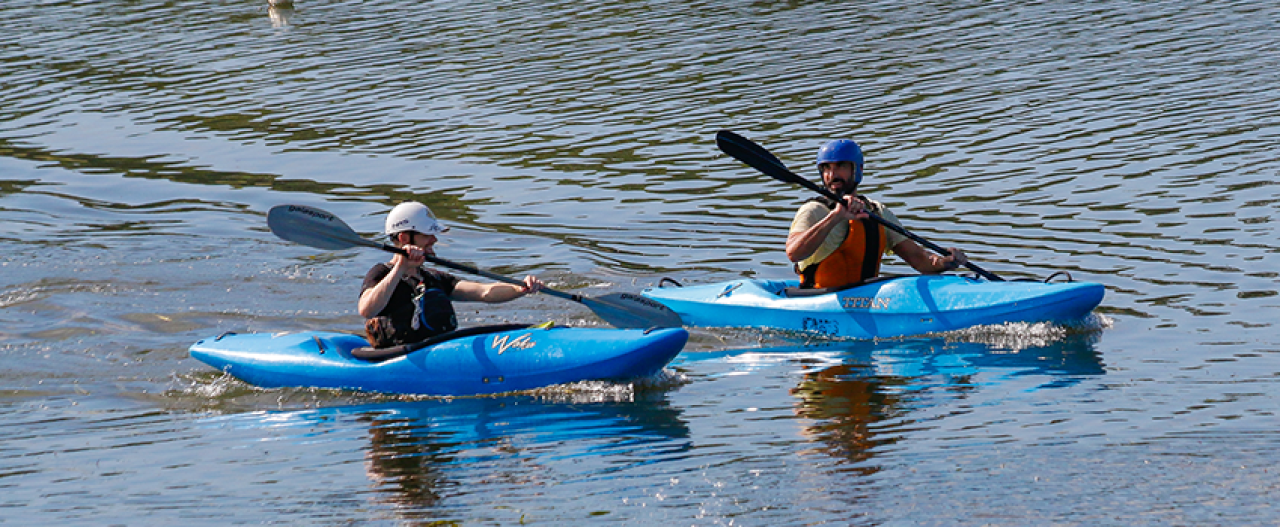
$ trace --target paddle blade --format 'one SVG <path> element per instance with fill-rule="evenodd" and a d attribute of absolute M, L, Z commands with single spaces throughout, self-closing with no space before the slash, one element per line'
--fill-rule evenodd
<path fill-rule="evenodd" d="M 679 315 L 661 303 L 643 296 L 627 293 L 613 293 L 596 298 L 581 297 L 581 302 L 607 323 L 618 328 L 645 329 L 655 327 L 682 327 L 683 323 Z"/>
<path fill-rule="evenodd" d="M 269 210 L 267 220 L 268 226 L 275 235 L 287 241 L 325 250 L 338 250 L 361 246 L 381 248 L 381 245 L 363 238 L 338 217 L 321 209 L 299 205 L 278 205 Z"/>
<path fill-rule="evenodd" d="M 716 144 L 723 152 L 773 178 L 785 182 L 800 185 L 833 199 L 838 199 L 827 189 L 818 184 L 792 172 L 775 156 L 761 146 L 742 136 L 730 131 L 723 130 L 716 133 Z"/>
<path fill-rule="evenodd" d="M 787 169 L 785 165 L 782 161 L 769 151 L 760 145 L 734 132 L 726 130 L 722 130 L 716 133 L 716 142 L 723 152 L 726 148 L 737 150 L 771 163 L 783 169 Z"/>

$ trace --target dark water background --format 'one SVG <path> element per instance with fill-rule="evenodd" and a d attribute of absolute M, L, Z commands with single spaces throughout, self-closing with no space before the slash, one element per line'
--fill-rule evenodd
<path fill-rule="evenodd" d="M 256 1 L 18 2 L 0 2 L 0 443 L 0 523 L 124 525 L 515 523 L 971 525 L 1274 525 L 1280 435 L 1273 397 L 1280 377 L 1277 216 L 1280 205 L 1280 10 L 1274 2 L 640 2 L 300 2 L 281 10 Z M 556 287 L 591 294 L 638 290 L 668 276 L 688 283 L 790 275 L 782 250 L 790 214 L 808 196 L 718 154 L 712 135 L 733 129 L 767 146 L 798 172 L 813 176 L 812 155 L 827 138 L 853 137 L 868 151 L 866 192 L 890 205 L 909 228 L 1007 277 L 1043 277 L 1060 270 L 1109 288 L 1102 306 L 1085 327 L 1013 326 L 882 342 L 819 342 L 763 332 L 700 330 L 664 376 L 633 384 L 586 383 L 503 397 L 422 400 L 309 390 L 258 391 L 211 371 L 186 355 L 191 342 L 225 331 L 358 330 L 355 299 L 363 272 L 384 256 L 366 251 L 322 252 L 282 243 L 265 230 L 265 210 L 281 202 L 321 206 L 372 237 L 389 207 L 405 199 L 423 200 L 453 228 L 439 254 L 506 274 L 536 273 Z M 601 324 L 579 305 L 541 296 L 487 309 L 463 309 L 465 325 L 511 321 Z"/>

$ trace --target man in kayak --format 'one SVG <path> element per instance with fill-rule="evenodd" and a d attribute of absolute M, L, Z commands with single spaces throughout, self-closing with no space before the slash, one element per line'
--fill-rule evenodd
<path fill-rule="evenodd" d="M 533 275 L 524 277 L 524 286 L 502 283 L 482 283 L 460 279 L 446 272 L 423 267 L 426 255 L 433 256 L 437 235 L 447 231 L 438 221 L 427 206 L 414 202 L 405 202 L 393 208 L 386 218 L 385 231 L 394 245 L 406 251 L 408 256 L 396 254 L 389 263 L 377 263 L 366 274 L 358 304 L 358 312 L 366 318 L 366 333 L 372 345 L 377 348 L 416 342 L 456 329 L 457 323 L 452 301 L 478 301 L 490 303 L 507 302 L 539 291 L 544 284 Z"/>
<path fill-rule="evenodd" d="M 882 256 L 891 250 L 922 274 L 938 274 L 965 264 L 968 258 L 957 248 L 949 248 L 951 255 L 946 257 L 930 253 L 910 239 L 871 220 L 866 211 L 871 211 L 890 222 L 900 225 L 896 217 L 882 204 L 856 193 L 862 179 L 864 160 L 860 147 L 853 140 L 841 139 L 826 143 L 817 153 L 817 164 L 825 187 L 844 199 L 838 204 L 824 198 L 807 201 L 798 211 L 791 225 L 786 245 L 787 257 L 793 262 L 803 288 L 839 288 L 859 283 L 879 275 Z"/>

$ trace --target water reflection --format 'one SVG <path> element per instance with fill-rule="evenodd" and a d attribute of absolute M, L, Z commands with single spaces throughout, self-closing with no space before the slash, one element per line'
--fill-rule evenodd
<path fill-rule="evenodd" d="M 293 0 L 268 0 L 268 15 L 273 27 L 280 28 L 288 26 L 290 17 L 294 15 Z"/>
<path fill-rule="evenodd" d="M 282 8 L 273 6 L 268 9 L 268 15 L 273 27 L 281 28 L 289 26 L 289 19 L 293 14 L 293 9 L 287 8 Z"/>
<path fill-rule="evenodd" d="M 975 342 L 957 342 L 946 339 L 927 339 L 896 341 L 888 343 L 857 343 L 834 346 L 836 364 L 810 368 L 791 392 L 797 399 L 796 414 L 815 421 L 804 429 L 804 434 L 822 445 L 819 450 L 842 461 L 854 464 L 852 471 L 864 475 L 875 473 L 879 468 L 870 462 L 877 448 L 900 440 L 904 423 L 885 424 L 890 420 L 908 420 L 911 412 L 966 398 L 974 392 L 1003 378 L 1043 375 L 1049 379 L 1035 389 L 1054 389 L 1074 385 L 1084 377 L 1103 375 L 1105 370 L 1095 346 L 1096 335 L 1071 333 L 1067 338 L 1042 345 L 1014 349 Z"/>
<path fill-rule="evenodd" d="M 804 380 L 789 392 L 800 399 L 796 407 L 796 415 L 814 420 L 814 424 L 804 427 L 801 432 L 809 439 L 826 445 L 818 450 L 841 460 L 858 464 L 855 472 L 868 476 L 878 471 L 876 467 L 864 463 L 872 457 L 871 450 L 878 445 L 892 443 L 894 439 L 876 437 L 872 425 L 895 413 L 901 398 L 886 387 L 905 382 L 900 378 L 876 376 L 867 371 L 867 366 L 859 363 L 849 363 L 826 367 L 818 371 L 806 373 Z"/>
<path fill-rule="evenodd" d="M 448 434 L 440 434 L 433 440 L 426 440 L 434 434 L 424 424 L 416 424 L 414 419 L 407 417 L 398 417 L 393 410 L 390 415 L 375 413 L 360 415 L 359 422 L 367 423 L 371 447 L 366 455 L 366 471 L 374 487 L 382 490 L 383 502 L 394 505 L 411 505 L 421 507 L 433 507 L 441 498 L 443 489 L 447 483 L 442 467 L 452 461 L 447 449 L 458 444 L 447 441 Z"/>
<path fill-rule="evenodd" d="M 296 439 L 299 444 L 340 429 L 364 430 L 369 444 L 363 451 L 365 470 L 379 500 L 407 518 L 417 516 L 414 511 L 436 507 L 451 494 L 465 492 L 469 485 L 513 485 L 534 484 L 555 478 L 559 460 L 608 455 L 613 471 L 623 468 L 625 458 L 637 465 L 650 462 L 656 444 L 669 453 L 672 441 L 682 442 L 690 436 L 688 426 L 662 394 L 639 394 L 635 401 L 595 403 L 549 402 L 537 396 L 519 396 L 441 400 L 403 401 L 251 415 L 254 426 L 278 427 L 285 423 L 314 430 Z"/>
<path fill-rule="evenodd" d="M 998 338 L 979 330 L 967 333 L 958 332 L 944 337 L 886 341 L 848 341 L 727 351 L 709 354 L 705 358 L 730 356 L 782 358 L 803 364 L 801 381 L 789 392 L 795 398 L 794 415 L 812 421 L 802 427 L 802 434 L 817 445 L 814 450 L 832 457 L 854 474 L 871 475 L 880 469 L 872 460 L 882 448 L 902 440 L 909 429 L 916 429 L 924 418 L 913 416 L 969 399 L 979 391 L 1016 379 L 1028 381 L 1031 391 L 1059 389 L 1075 385 L 1087 378 L 1106 374 L 1097 346 L 1098 332 L 1068 332 L 1049 339 L 1045 335 L 998 333 Z M 1040 329 L 1059 330 L 1064 328 L 1037 325 Z"/>

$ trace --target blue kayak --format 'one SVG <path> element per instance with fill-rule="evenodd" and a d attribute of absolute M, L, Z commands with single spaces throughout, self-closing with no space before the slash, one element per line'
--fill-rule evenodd
<path fill-rule="evenodd" d="M 916 275 L 880 279 L 854 287 L 832 292 L 798 289 L 798 281 L 739 280 L 686 287 L 661 287 L 644 289 L 642 295 L 662 303 L 677 313 L 687 326 L 765 328 L 792 331 L 808 331 L 835 337 L 866 339 L 919 335 L 1008 322 L 1067 322 L 1081 319 L 1102 301 L 1105 289 L 1101 284 L 1082 282 L 993 281 L 952 275 Z"/>
<path fill-rule="evenodd" d="M 488 332 L 474 332 L 384 360 L 369 360 L 355 357 L 369 345 L 364 337 L 345 333 L 321 332 L 228 334 L 199 341 L 189 348 L 192 357 L 258 387 L 315 387 L 387 393 L 454 396 L 509 392 L 579 381 L 623 379 L 650 375 L 662 370 L 681 351 L 689 336 L 685 329 L 529 328 Z"/>

